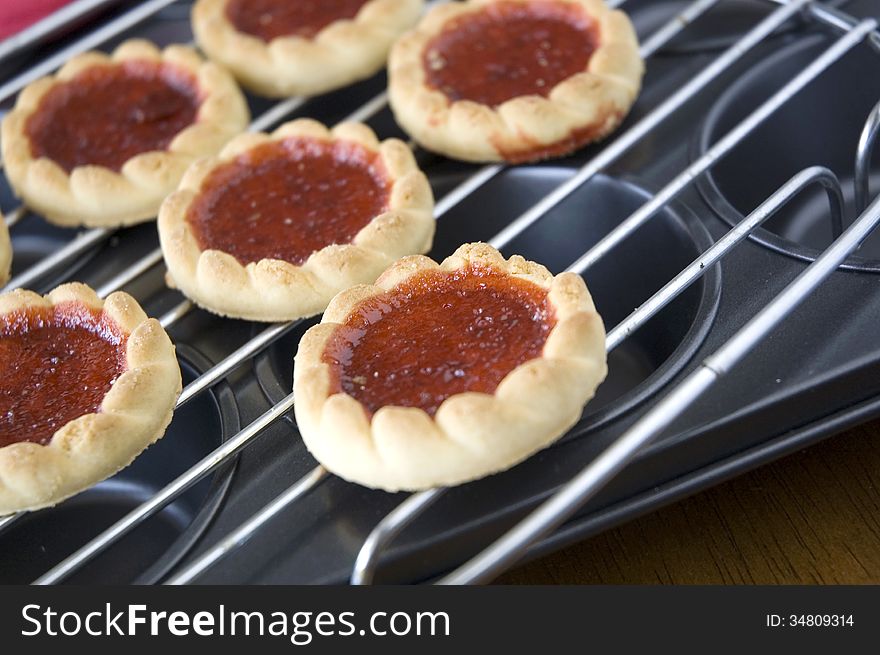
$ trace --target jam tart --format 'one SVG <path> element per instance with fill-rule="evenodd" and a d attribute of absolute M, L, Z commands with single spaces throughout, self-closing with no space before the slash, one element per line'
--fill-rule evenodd
<path fill-rule="evenodd" d="M 389 100 L 398 123 L 423 147 L 456 159 L 478 162 L 527 162 L 565 155 L 606 136 L 622 122 L 640 90 L 643 66 L 634 29 L 624 12 L 610 10 L 602 0 L 470 0 L 436 5 L 414 29 L 396 41 L 389 58 Z"/>
<path fill-rule="evenodd" d="M 161 50 L 144 40 L 130 40 L 117 47 L 111 56 L 93 51 L 74 57 L 55 74 L 33 82 L 19 94 L 15 107 L 2 121 L 2 156 L 10 184 L 26 205 L 61 226 L 119 227 L 154 219 L 162 200 L 176 188 L 185 170 L 194 160 L 217 153 L 230 138 L 246 128 L 249 118 L 247 105 L 233 78 L 220 66 L 203 60 L 193 49 L 175 44 Z"/>
<path fill-rule="evenodd" d="M 148 318 L 135 300 L 124 292 L 113 293 L 103 302 L 87 285 L 71 283 L 60 286 L 45 296 L 19 289 L 0 295 L 0 497 L 0 515 L 50 506 L 116 473 L 165 433 L 181 388 L 181 374 L 172 343 L 158 321 Z"/>
<path fill-rule="evenodd" d="M 320 94 L 371 76 L 384 68 L 389 49 L 396 38 L 418 20 L 423 4 L 421 0 L 231 0 L 197 0 L 192 13 L 192 26 L 198 43 L 208 55 L 228 68 L 246 88 L 258 94 L 270 97 Z"/>
<path fill-rule="evenodd" d="M 509 468 L 558 439 L 575 423 L 607 372 L 604 327 L 581 277 L 568 272 L 553 277 L 544 267 L 515 255 L 507 260 L 487 244 L 466 244 L 439 265 L 425 256 L 410 256 L 395 263 L 372 285 L 361 285 L 338 294 L 329 305 L 320 324 L 307 331 L 300 342 L 294 365 L 295 412 L 299 430 L 309 450 L 326 469 L 348 480 L 387 491 L 414 490 L 458 484 Z"/>
<path fill-rule="evenodd" d="M 408 147 L 396 138 L 380 142 L 369 126 L 347 122 L 330 129 L 311 119 L 298 119 L 281 126 L 271 134 L 247 134 L 237 137 L 216 157 L 197 162 L 186 173 L 179 189 L 161 207 L 158 225 L 162 250 L 169 270 L 168 281 L 201 307 L 220 315 L 258 321 L 292 320 L 321 313 L 335 294 L 355 284 L 371 282 L 393 261 L 405 255 L 428 252 L 435 231 L 432 190 Z"/>

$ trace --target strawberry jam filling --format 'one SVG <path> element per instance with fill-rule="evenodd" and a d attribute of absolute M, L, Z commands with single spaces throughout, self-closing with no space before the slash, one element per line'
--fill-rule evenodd
<path fill-rule="evenodd" d="M 311 38 L 334 21 L 354 18 L 368 0 L 231 0 L 226 7 L 226 15 L 228 19 L 239 32 L 249 34 L 267 42 L 279 37 L 292 36 Z"/>
<path fill-rule="evenodd" d="M 344 392 L 359 401 L 370 415 L 384 406 L 418 407 L 433 416 L 443 401 L 453 395 L 465 392 L 493 393 L 505 376 L 522 363 L 540 356 L 549 333 L 555 324 L 555 315 L 546 290 L 529 281 L 513 277 L 486 266 L 471 265 L 456 271 L 427 271 L 412 277 L 391 291 L 369 299 L 359 305 L 329 339 L 322 360 L 331 367 L 331 393 Z"/>
<path fill-rule="evenodd" d="M 55 432 L 69 422 L 86 414 L 97 412 L 112 384 L 126 369 L 125 338 L 117 325 L 105 316 L 77 303 L 64 303 L 51 308 L 33 308 L 0 316 L 0 437 L 0 448 L 20 441 L 47 445 Z"/>
<path fill-rule="evenodd" d="M 50 158 L 68 172 L 79 166 L 98 165 L 119 171 L 127 160 L 144 152 L 165 150 L 177 134 L 196 121 L 201 101 L 196 81 L 190 74 L 174 66 L 145 60 L 130 60 L 118 65 L 96 65 L 53 87 L 40 99 L 37 109 L 28 119 L 25 128 L 31 144 L 32 156 Z"/>
<path fill-rule="evenodd" d="M 231 254 L 243 265 L 265 259 L 277 259 L 300 265 L 314 252 L 332 244 L 350 243 L 361 229 L 389 207 L 390 183 L 378 155 L 355 143 L 342 141 L 326 142 L 308 138 L 291 138 L 258 146 L 214 170 L 203 183 L 201 192 L 191 205 L 187 219 L 202 250 L 213 249 Z"/>
<path fill-rule="evenodd" d="M 536 0 L 528 3 L 506 2 L 491 3 L 477 12 L 464 14 L 447 22 L 440 33 L 427 44 L 423 53 L 423 64 L 429 86 L 444 93 L 451 101 L 469 100 L 495 107 L 515 97 L 527 95 L 547 96 L 558 83 L 585 70 L 599 43 L 599 31 L 594 21 L 578 6 L 566 3 Z"/>

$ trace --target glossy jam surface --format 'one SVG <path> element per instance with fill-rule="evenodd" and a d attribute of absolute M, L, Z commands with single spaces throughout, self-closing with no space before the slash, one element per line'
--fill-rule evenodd
<path fill-rule="evenodd" d="M 119 65 L 90 67 L 67 81 L 53 87 L 40 101 L 37 110 L 27 121 L 26 128 L 34 158 L 47 157 L 69 172 L 78 166 L 93 164 L 119 171 L 127 160 L 141 153 L 166 149 L 177 134 L 196 121 L 201 101 L 195 79 L 185 71 L 171 65 L 139 60 L 131 60 Z"/>
<path fill-rule="evenodd" d="M 125 340 L 119 328 L 109 319 L 80 304 L 70 303 L 50 307 L 10 313 L 0 318 L 0 448 L 18 442 L 48 443 L 56 430 L 80 416 L 97 411 L 112 384 L 126 369 Z"/>
<path fill-rule="evenodd" d="M 388 293 L 365 301 L 331 337 L 324 351 L 323 360 L 331 366 L 334 392 L 342 391 L 358 400 L 370 414 L 387 405 L 417 407 L 433 416 L 444 400 L 453 395 L 467 391 L 493 393 L 504 377 L 520 364 L 540 356 L 548 335 L 556 321 L 546 290 L 533 283 L 506 275 L 488 267 L 470 266 L 453 272 L 435 270 L 419 274 Z"/>
<path fill-rule="evenodd" d="M 451 101 L 470 100 L 491 106 L 497 106 L 515 97 L 534 94 L 547 96 L 556 84 L 586 69 L 592 55 L 598 46 L 598 31 L 592 19 L 577 6 L 564 3 L 537 0 L 529 3 L 502 2 L 490 4 L 480 11 L 453 18 L 445 24 L 441 32 L 425 46 L 423 61 L 428 85 L 444 93 Z"/>
<path fill-rule="evenodd" d="M 279 37 L 294 36 L 312 38 L 325 27 L 337 20 L 354 18 L 368 0 L 231 0 L 226 7 L 226 16 L 238 31 L 249 34 L 267 42 Z"/>
<path fill-rule="evenodd" d="M 242 265 L 268 258 L 283 260 L 300 265 L 314 252 L 328 245 L 348 243 L 375 217 L 387 210 L 390 192 L 388 177 L 378 155 L 354 143 L 338 141 L 331 143 L 311 139 L 291 138 L 258 146 L 212 172 L 203 184 L 201 192 L 191 206 L 187 216 L 200 248 L 220 250 L 235 256 Z"/>

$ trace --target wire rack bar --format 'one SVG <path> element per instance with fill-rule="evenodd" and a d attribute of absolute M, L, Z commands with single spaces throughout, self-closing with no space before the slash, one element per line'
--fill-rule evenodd
<path fill-rule="evenodd" d="M 8 528 L 15 522 L 26 514 L 25 512 L 17 512 L 19 513 L 11 514 L 6 516 L 0 517 L 0 534 Z"/>
<path fill-rule="evenodd" d="M 191 400 L 197 395 L 225 377 L 238 366 L 291 330 L 297 323 L 291 322 L 275 324 L 266 329 L 201 375 L 184 389 L 178 401 L 178 406 L 182 406 Z"/>
<path fill-rule="evenodd" d="M 249 127 L 249 131 L 256 132 L 262 132 L 284 119 L 290 114 L 299 109 L 307 100 L 307 98 L 301 97 L 294 97 L 280 102 L 262 114 L 260 117 L 253 121 Z"/>
<path fill-rule="evenodd" d="M 105 5 L 110 4 L 114 0 L 79 0 L 58 9 L 46 17 L 23 30 L 0 41 L 0 62 L 45 37 L 98 9 Z"/>
<path fill-rule="evenodd" d="M 8 228 L 11 228 L 23 219 L 27 215 L 28 211 L 25 207 L 20 205 L 4 216 L 4 220 Z"/>
<path fill-rule="evenodd" d="M 369 585 L 374 580 L 379 561 L 379 555 L 396 537 L 418 517 L 426 511 L 449 490 L 445 487 L 440 487 L 414 493 L 384 517 L 368 535 L 357 556 L 350 579 L 351 585 Z"/>
<path fill-rule="evenodd" d="M 877 26 L 877 20 L 867 19 L 858 24 L 838 40 L 807 67 L 728 133 L 702 156 L 687 168 L 647 203 L 621 223 L 583 256 L 571 269 L 578 272 L 585 270 L 597 262 L 659 211 L 668 202 L 674 198 L 699 176 L 727 154 L 775 111 L 828 68 L 865 39 Z"/>
<path fill-rule="evenodd" d="M 435 208 L 435 212 L 437 216 L 444 215 L 498 174 L 506 167 L 498 163 L 481 167 L 464 181 L 454 188 L 436 203 Z"/>
<path fill-rule="evenodd" d="M 844 32 L 850 30 L 858 21 L 854 17 L 832 6 L 814 1 L 805 8 L 804 13 L 823 24 L 840 32 Z M 880 52 L 880 33 L 874 32 L 867 39 L 869 44 L 878 52 Z M 773 4 L 784 4 L 790 0 L 766 0 Z"/>
<path fill-rule="evenodd" d="M 260 510 L 247 521 L 236 529 L 213 548 L 200 557 L 192 564 L 168 580 L 166 584 L 173 585 L 187 584 L 229 553 L 244 545 L 260 527 L 269 521 L 288 506 L 307 494 L 315 488 L 329 475 L 323 467 L 318 466 Z"/>
<path fill-rule="evenodd" d="M 799 173 L 772 195 L 766 201 L 650 298 L 607 334 L 606 341 L 606 350 L 610 353 L 630 335 L 642 326 L 698 279 L 713 265 L 718 262 L 757 227 L 767 220 L 805 188 L 814 184 L 820 184 L 828 193 L 831 215 L 842 216 L 844 209 L 843 193 L 837 177 L 828 169 L 821 167 L 811 167 Z M 394 538 L 442 495 L 447 489 L 438 488 L 414 494 L 383 519 L 369 535 L 357 557 L 351 578 L 352 584 L 363 585 L 372 584 L 382 551 L 392 542 Z"/>
<path fill-rule="evenodd" d="M 387 91 L 383 91 L 345 118 L 344 121 L 351 122 L 364 122 L 386 107 L 388 103 L 388 95 Z"/>
<path fill-rule="evenodd" d="M 616 326 L 607 336 L 606 343 L 609 350 L 616 347 L 663 308 L 714 264 L 807 187 L 818 184 L 826 191 L 829 201 L 829 211 L 833 221 L 842 219 L 845 208 L 843 191 L 836 175 L 827 168 L 817 166 L 803 170 L 792 178 L 749 215 L 729 231 L 710 248 L 641 306 L 629 317 Z"/>
<path fill-rule="evenodd" d="M 185 316 L 193 309 L 194 305 L 190 300 L 184 299 L 163 315 L 158 319 L 163 328 L 168 328 Z"/>
<path fill-rule="evenodd" d="M 663 47 L 697 19 L 717 4 L 719 0 L 700 0 L 689 5 L 671 21 L 668 22 L 640 45 L 640 54 L 645 58 L 651 56 Z"/>
<path fill-rule="evenodd" d="M 103 298 L 116 291 L 121 289 L 138 277 L 153 267 L 161 262 L 163 258 L 161 250 L 158 249 L 153 251 L 133 265 L 116 275 L 95 290 L 97 295 Z"/>
<path fill-rule="evenodd" d="M 136 6 L 98 29 L 82 37 L 43 61 L 0 86 L 0 103 L 6 100 L 35 80 L 54 71 L 72 57 L 93 48 L 114 37 L 173 3 L 177 0 L 150 0 Z"/>
<path fill-rule="evenodd" d="M 243 430 L 226 442 L 156 494 L 151 499 L 134 509 L 104 532 L 54 567 L 33 583 L 38 585 L 53 584 L 59 582 L 140 524 L 146 519 L 159 511 L 193 485 L 236 454 L 276 420 L 283 417 L 294 405 L 293 393 L 284 399 Z"/>
<path fill-rule="evenodd" d="M 479 555 L 441 580 L 440 584 L 464 584 L 485 582 L 518 560 L 527 546 L 559 526 L 612 479 L 647 445 L 656 439 L 672 422 L 686 411 L 711 387 L 758 345 L 793 311 L 818 288 L 880 223 L 880 198 L 877 198 L 852 226 L 782 292 L 663 399 L 559 491 L 515 527 Z"/>
<path fill-rule="evenodd" d="M 859 140 L 854 171 L 854 184 L 856 211 L 861 212 L 868 206 L 870 195 L 870 169 L 872 156 L 880 129 L 880 103 L 878 103 L 869 114 Z"/>
<path fill-rule="evenodd" d="M 85 252 L 108 238 L 112 234 L 111 230 L 101 228 L 86 231 L 82 233 L 66 245 L 17 276 L 13 278 L 2 288 L 4 292 L 19 288 L 27 288 L 44 276 L 59 268 L 68 264 Z"/>

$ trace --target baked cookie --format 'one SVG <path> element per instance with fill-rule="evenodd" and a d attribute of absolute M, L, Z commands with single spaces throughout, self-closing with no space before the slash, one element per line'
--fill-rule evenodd
<path fill-rule="evenodd" d="M 256 93 L 271 97 L 320 94 L 371 76 L 384 67 L 389 49 L 396 38 L 418 20 L 423 4 L 421 0 L 233 0 L 198 0 L 192 11 L 192 26 L 198 43 L 209 56 L 229 68 L 243 85 Z"/>
<path fill-rule="evenodd" d="M 414 30 L 401 37 L 393 47 L 389 61 L 389 100 L 397 121 L 421 146 L 457 159 L 479 162 L 498 161 L 517 163 L 562 156 L 605 136 L 618 126 L 628 112 L 640 89 L 643 66 L 634 29 L 624 12 L 610 10 L 602 0 L 473 0 L 439 5 L 429 12 Z"/>
<path fill-rule="evenodd" d="M 299 429 L 310 452 L 329 470 L 352 482 L 393 491 L 454 485 L 506 469 L 553 442 L 580 418 L 583 406 L 606 375 L 605 329 L 582 279 L 573 273 L 552 276 L 545 267 L 515 256 L 506 261 L 493 247 L 483 244 L 464 245 L 440 265 L 423 256 L 406 257 L 390 267 L 373 286 L 358 286 L 341 293 L 329 304 L 322 321 L 303 336 L 294 363 L 295 411 Z"/>
<path fill-rule="evenodd" d="M 71 283 L 60 286 L 44 297 L 29 291 L 16 290 L 0 296 L 0 398 L 0 515 L 50 506 L 106 478 L 129 464 L 138 454 L 164 434 L 181 388 L 181 376 L 173 345 L 157 321 L 148 319 L 135 300 L 123 292 L 114 293 L 104 301 L 83 284 Z"/>
<path fill-rule="evenodd" d="M 8 229 L 3 217 L 2 212 L 0 212 L 0 286 L 4 285 L 8 282 L 10 278 L 12 259 L 12 249 L 10 237 Z"/>
<path fill-rule="evenodd" d="M 372 282 L 395 258 L 429 251 L 435 228 L 432 190 L 406 145 L 393 138 L 380 143 L 369 126 L 346 122 L 330 130 L 314 120 L 300 119 L 283 125 L 271 134 L 244 134 L 231 141 L 218 157 L 197 162 L 187 171 L 179 189 L 163 203 L 159 217 L 160 242 L 169 272 L 169 282 L 205 309 L 226 316 L 261 321 L 291 320 L 321 313 L 335 294 L 357 283 Z"/>
<path fill-rule="evenodd" d="M 15 106 L 2 122 L 2 154 L 9 181 L 24 203 L 54 223 L 65 226 L 119 227 L 154 218 L 163 199 L 175 189 L 188 165 L 198 158 L 214 154 L 234 135 L 246 128 L 250 116 L 244 98 L 231 76 L 216 64 L 206 62 L 190 48 L 172 45 L 161 51 L 148 41 L 136 40 L 123 43 L 110 55 L 91 51 L 71 59 L 57 74 L 36 81 L 21 91 Z"/>

